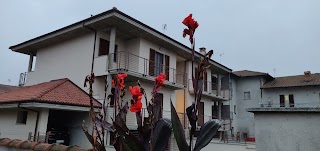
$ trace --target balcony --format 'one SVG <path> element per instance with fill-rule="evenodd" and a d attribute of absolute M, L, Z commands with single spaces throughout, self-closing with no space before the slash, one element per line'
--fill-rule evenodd
<path fill-rule="evenodd" d="M 185 88 L 187 84 L 187 74 L 184 72 L 177 71 L 176 69 L 169 67 L 166 66 L 162 64 L 147 59 L 128 52 L 119 52 L 117 53 L 109 54 L 108 59 L 108 70 L 110 74 L 125 73 L 129 75 L 132 80 L 132 81 L 137 80 L 148 82 L 153 82 L 155 77 L 161 73 L 165 73 L 167 77 L 165 83 L 167 87 L 172 87 L 170 88 L 178 89 Z"/>
<path fill-rule="evenodd" d="M 297 103 L 274 103 L 271 101 L 263 101 L 265 102 L 257 103 L 259 104 L 254 107 L 257 108 L 278 108 L 282 109 L 303 108 L 318 108 L 320 107 L 320 103 L 318 102 L 313 102 Z"/>
<path fill-rule="evenodd" d="M 214 83 L 210 81 L 204 81 L 203 87 L 203 91 L 202 94 L 213 98 L 218 101 L 226 101 L 231 99 L 231 92 L 229 88 L 220 86 L 216 83 Z M 192 95 L 194 93 L 193 84 L 192 86 L 192 81 L 193 80 L 189 79 L 188 86 L 189 91 Z M 220 92 L 219 90 L 220 88 Z"/>

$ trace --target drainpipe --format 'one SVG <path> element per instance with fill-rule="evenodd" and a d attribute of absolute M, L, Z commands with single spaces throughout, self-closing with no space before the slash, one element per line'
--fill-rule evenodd
<path fill-rule="evenodd" d="M 92 74 L 93 72 L 94 65 L 95 53 L 96 39 L 97 35 L 97 31 L 87 26 L 86 27 L 84 21 L 83 23 L 83 27 L 84 27 L 93 31 L 94 31 L 95 34 L 94 39 L 93 52 L 92 57 L 91 72 Z"/>
<path fill-rule="evenodd" d="M 38 129 L 39 117 L 39 111 L 31 109 L 26 108 L 24 107 L 20 107 L 21 103 L 18 104 L 18 108 L 19 108 L 29 111 L 36 112 L 37 114 L 35 127 L 34 132 L 34 136 L 33 141 L 36 141 L 37 129 Z"/>

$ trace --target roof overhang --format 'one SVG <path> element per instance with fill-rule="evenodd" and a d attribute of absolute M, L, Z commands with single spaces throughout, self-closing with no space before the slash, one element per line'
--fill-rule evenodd
<path fill-rule="evenodd" d="M 0 109 L 3 108 L 17 108 L 21 107 L 26 108 L 41 108 L 54 109 L 61 110 L 78 111 L 89 111 L 90 109 L 90 107 L 83 106 L 71 105 L 55 104 L 47 103 L 31 102 L 25 103 L 21 103 L 15 102 L 17 103 L 1 103 L 0 105 Z M 97 110 L 98 110 L 98 108 L 94 108 Z"/>
<path fill-rule="evenodd" d="M 184 58 L 191 59 L 191 49 L 185 45 L 156 30 L 145 24 L 135 19 L 116 9 L 112 9 L 107 11 L 75 23 L 65 27 L 19 44 L 10 47 L 9 49 L 13 50 L 13 51 L 30 55 L 36 55 L 36 51 L 41 48 L 76 37 L 83 34 L 94 33 L 91 29 L 104 32 L 108 31 L 113 27 L 117 27 L 117 35 L 121 35 L 122 38 L 127 39 L 139 37 L 150 40 L 152 42 L 165 47 L 170 50 L 174 50 L 178 54 Z M 212 60 L 209 62 L 216 67 L 215 70 L 223 72 L 232 72 L 232 70 Z M 202 57 L 201 53 L 196 52 L 195 55 L 198 58 Z"/>

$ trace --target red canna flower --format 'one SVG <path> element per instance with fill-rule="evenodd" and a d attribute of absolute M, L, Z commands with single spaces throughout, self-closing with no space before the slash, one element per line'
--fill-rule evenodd
<path fill-rule="evenodd" d="M 120 90 L 123 90 L 125 88 L 124 79 L 126 76 L 127 78 L 127 74 L 123 73 L 124 74 L 117 74 L 117 81 L 119 85 Z"/>
<path fill-rule="evenodd" d="M 132 104 L 130 110 L 132 112 L 137 112 L 141 111 L 142 106 L 142 102 L 141 102 L 143 94 L 138 86 L 133 87 L 129 86 L 129 90 L 132 96 L 131 103 Z"/>
<path fill-rule="evenodd" d="M 120 79 L 125 80 L 123 79 L 128 76 L 127 75 L 126 73 L 121 73 L 123 74 L 117 74 L 117 78 Z"/>
<path fill-rule="evenodd" d="M 192 18 L 192 14 L 191 14 L 185 18 L 182 23 L 188 27 L 188 29 L 184 29 L 183 33 L 183 37 L 187 37 L 185 36 L 188 35 L 191 37 L 189 39 L 192 44 L 193 42 L 193 36 L 196 29 L 199 25 L 197 21 L 196 21 Z"/>
<path fill-rule="evenodd" d="M 163 84 L 164 84 L 166 77 L 167 76 L 163 73 L 160 73 L 155 79 L 156 83 Z"/>
<path fill-rule="evenodd" d="M 164 82 L 165 84 L 166 75 L 164 73 L 160 73 L 160 75 L 158 75 L 155 79 L 156 91 L 158 91 L 165 85 Z"/>
<path fill-rule="evenodd" d="M 141 111 L 142 107 L 142 102 L 140 101 L 138 102 L 137 102 L 131 106 L 130 111 L 133 112 L 137 112 Z"/>
<path fill-rule="evenodd" d="M 115 83 L 113 78 L 112 80 L 112 85 L 113 89 L 115 87 Z"/>

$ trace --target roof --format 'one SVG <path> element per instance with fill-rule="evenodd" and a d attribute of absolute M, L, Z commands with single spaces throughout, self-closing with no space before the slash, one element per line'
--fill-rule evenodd
<path fill-rule="evenodd" d="M 67 151 L 87 151 L 87 150 L 79 148 L 78 146 L 68 146 L 57 144 L 52 144 L 36 142 L 31 141 L 27 140 L 12 139 L 6 138 L 0 138 L 0 151 L 1 149 L 8 150 L 25 150 L 34 151 L 32 150 L 39 151 L 56 151 L 60 150 Z"/>
<path fill-rule="evenodd" d="M 68 79 L 61 79 L 59 80 L 55 80 L 34 85 L 22 87 L 19 89 L 2 93 L 0 93 L 0 104 L 5 103 L 19 103 L 32 102 L 47 103 L 67 105 L 81 106 L 90 107 L 89 99 L 89 95 L 79 87 L 72 82 Z M 96 99 L 94 105 L 97 107 L 102 106 Z"/>
<path fill-rule="evenodd" d="M 266 73 L 255 71 L 246 70 L 242 70 L 240 71 L 234 71 L 233 74 L 239 77 L 245 77 L 260 76 L 271 76 L 267 73 Z"/>
<path fill-rule="evenodd" d="M 72 35 L 76 36 L 77 34 L 75 32 L 83 33 L 88 32 L 93 32 L 85 27 L 91 27 L 89 28 L 99 27 L 98 25 L 94 26 L 89 26 L 97 22 L 97 24 L 102 22 L 107 24 L 113 26 L 121 21 L 121 24 L 124 24 L 124 21 L 132 26 L 134 22 L 135 24 L 134 26 L 138 28 L 142 31 L 149 32 L 153 32 L 151 35 L 154 37 L 160 38 L 162 42 L 166 42 L 167 45 L 176 44 L 180 48 L 188 51 L 189 55 L 191 55 L 191 49 L 187 46 L 162 33 L 151 27 L 143 23 L 124 13 L 115 8 L 109 10 L 80 21 L 70 25 L 62 28 L 43 35 L 13 46 L 10 46 L 9 49 L 18 52 L 28 54 L 33 54 L 29 51 L 39 48 L 40 46 L 44 47 L 46 45 L 50 42 L 54 42 L 61 41 L 65 40 L 66 37 Z M 211 63 L 229 72 L 233 71 L 231 69 L 211 59 L 210 58 Z M 111 23 L 107 21 L 102 21 L 103 19 L 108 18 L 115 18 L 113 17 L 120 18 L 115 23 Z M 197 57 L 203 56 L 198 52 L 195 53 Z M 143 35 L 139 30 L 137 34 Z M 53 40 L 54 37 L 59 40 Z M 99 26 L 106 28 L 106 25 L 103 26 Z M 38 44 L 42 42 L 44 44 Z M 66 36 L 61 36 L 64 34 Z"/>
<path fill-rule="evenodd" d="M 293 87 L 310 86 L 315 86 L 320 85 L 320 74 L 318 73 L 314 73 L 316 74 L 310 74 L 311 78 L 312 79 L 308 82 L 304 81 L 304 75 L 289 76 L 281 77 L 277 77 L 272 80 L 265 83 L 262 87 L 263 89 L 268 88 L 276 88 Z"/>
<path fill-rule="evenodd" d="M 0 84 L 0 93 L 3 92 L 5 92 L 15 90 L 21 88 L 17 86 L 6 85 Z"/>

